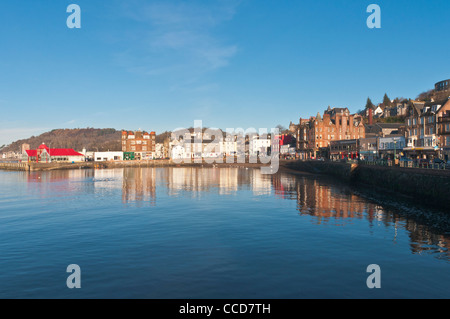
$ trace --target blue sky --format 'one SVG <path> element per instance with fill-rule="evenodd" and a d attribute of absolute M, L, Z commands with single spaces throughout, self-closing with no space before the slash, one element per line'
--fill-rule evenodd
<path fill-rule="evenodd" d="M 157 132 L 192 126 L 195 120 L 203 120 L 203 126 L 225 128 L 270 128 L 321 112 L 329 105 L 333 107 L 347 107 L 353 112 L 363 108 L 369 95 L 374 102 L 380 102 L 383 96 L 415 98 L 418 94 L 433 87 L 435 82 L 450 78 L 449 44 L 448 40 L 450 0 L 389 1 L 339 0 L 192 0 L 188 1 L 100 0 L 4 0 L 0 5 L 0 145 L 58 128 L 81 128 L 85 127 L 153 130 Z M 382 29 L 368 29 L 366 6 L 376 2 L 381 8 Z M 68 29 L 66 8 L 73 2 L 81 7 L 81 29 Z"/>

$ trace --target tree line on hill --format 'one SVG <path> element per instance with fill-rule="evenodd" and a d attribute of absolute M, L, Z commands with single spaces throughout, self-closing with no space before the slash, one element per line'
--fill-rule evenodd
<path fill-rule="evenodd" d="M 31 149 L 36 149 L 44 142 L 49 148 L 71 148 L 77 151 L 80 151 L 84 148 L 89 151 L 121 151 L 121 130 L 117 130 L 112 128 L 99 129 L 93 128 L 78 128 L 76 129 L 55 129 L 37 136 L 31 136 L 30 138 L 18 140 L 8 145 L 3 145 L 0 149 L 0 153 L 17 152 L 21 152 L 21 148 L 23 144 L 29 144 Z M 170 132 L 165 132 L 156 136 L 156 143 L 162 143 L 167 136 L 170 137 Z"/>

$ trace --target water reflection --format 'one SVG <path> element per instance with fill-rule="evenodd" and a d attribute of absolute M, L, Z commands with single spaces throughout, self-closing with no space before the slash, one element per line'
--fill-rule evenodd
<path fill-rule="evenodd" d="M 447 214 L 437 211 L 430 211 L 424 208 L 408 206 L 401 202 L 402 209 L 389 208 L 392 202 L 388 202 L 384 205 L 356 194 L 350 187 L 330 180 L 316 177 L 295 177 L 290 174 L 281 173 L 272 176 L 272 183 L 276 196 L 286 199 L 296 200 L 299 215 L 307 215 L 313 217 L 316 224 L 331 224 L 335 226 L 344 226 L 348 223 L 352 223 L 356 220 L 366 220 L 370 225 L 381 224 L 388 228 L 394 228 L 393 240 L 395 242 L 399 227 L 405 229 L 410 240 L 411 253 L 418 254 L 430 253 L 441 259 L 450 260 L 450 230 L 447 226 L 450 218 Z M 417 216 L 427 216 L 426 222 L 422 219 L 417 218 Z"/>
<path fill-rule="evenodd" d="M 448 215 L 432 212 L 416 207 L 393 208 L 389 205 L 362 196 L 347 186 L 323 178 L 307 176 L 297 176 L 282 172 L 275 175 L 262 175 L 258 169 L 232 168 L 178 168 L 131 168 L 104 170 L 73 170 L 23 173 L 29 188 L 37 189 L 43 196 L 62 196 L 86 193 L 93 193 L 99 196 L 120 196 L 123 204 L 135 203 L 139 206 L 147 205 L 152 206 L 157 205 L 157 190 L 163 192 L 169 196 L 181 196 L 200 197 L 208 193 L 215 193 L 221 195 L 236 195 L 242 190 L 249 191 L 253 196 L 274 197 L 296 201 L 299 216 L 310 217 L 314 224 L 342 227 L 359 222 L 367 222 L 369 226 L 380 225 L 393 230 L 391 240 L 395 241 L 399 229 L 404 229 L 408 235 L 412 254 L 431 254 L 440 259 L 450 260 L 450 242 L 449 238 L 450 230 L 446 225 L 450 224 Z M 427 220 L 416 216 L 428 216 Z"/>
<path fill-rule="evenodd" d="M 151 205 L 155 205 L 156 201 L 156 174 L 155 169 L 135 168 L 126 168 L 122 170 L 122 199 L 123 203 L 138 202 L 147 202 L 151 204 Z"/>
<path fill-rule="evenodd" d="M 170 195 L 176 196 L 183 192 L 187 192 L 194 197 L 199 196 L 205 192 L 214 192 L 221 195 L 227 195 L 236 194 L 240 188 L 246 188 L 251 190 L 254 195 L 270 195 L 272 191 L 270 178 L 266 178 L 261 174 L 259 170 L 250 170 L 243 168 L 228 168 L 224 169 L 214 168 L 206 168 L 202 169 L 196 168 L 166 168 L 157 170 L 157 180 L 163 183 Z"/>

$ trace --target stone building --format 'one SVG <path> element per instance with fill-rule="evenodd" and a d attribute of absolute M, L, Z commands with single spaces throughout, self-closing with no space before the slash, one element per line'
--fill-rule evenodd
<path fill-rule="evenodd" d="M 446 91 L 450 90 L 450 79 L 442 81 L 441 81 L 435 84 L 435 91 L 437 92 Z"/>
<path fill-rule="evenodd" d="M 450 110 L 446 109 L 445 109 L 438 118 L 438 132 L 441 156 L 445 161 L 449 161 L 450 159 Z M 447 104 L 450 103 L 450 102 L 447 102 Z"/>
<path fill-rule="evenodd" d="M 445 145 L 445 138 L 441 137 L 447 134 L 440 134 L 445 132 L 445 117 L 450 109 L 450 100 L 448 99 L 441 102 L 429 102 L 429 103 L 413 101 L 409 116 L 406 119 L 406 131 L 405 135 L 406 139 L 406 147 L 404 148 L 404 152 L 408 157 L 415 158 L 428 158 L 439 157 L 441 150 L 441 146 Z M 438 124 L 440 120 L 441 125 Z"/>
<path fill-rule="evenodd" d="M 312 117 L 308 120 L 300 120 L 298 132 L 297 146 L 301 159 L 315 158 L 320 157 L 325 157 L 325 153 L 328 152 L 331 141 L 360 139 L 365 137 L 365 128 L 363 124 L 363 118 L 357 114 L 350 114 L 348 108 L 328 108 L 324 113 L 322 117 L 319 112 L 316 117 Z"/>

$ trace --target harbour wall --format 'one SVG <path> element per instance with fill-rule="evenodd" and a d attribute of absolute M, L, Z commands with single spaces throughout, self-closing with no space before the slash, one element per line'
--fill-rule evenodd
<path fill-rule="evenodd" d="M 2 163 L 0 161 L 0 170 L 31 171 L 47 171 L 54 170 L 77 169 L 106 169 L 134 167 L 235 167 L 239 166 L 252 167 L 261 167 L 266 165 L 259 162 L 257 163 L 237 163 L 237 161 L 233 163 L 209 163 L 205 161 L 198 163 L 193 162 L 189 163 L 179 163 L 168 160 L 151 160 L 147 161 L 115 161 L 93 162 L 65 163 Z"/>
<path fill-rule="evenodd" d="M 392 194 L 399 194 L 411 197 L 417 200 L 427 202 L 436 206 L 447 207 L 447 203 L 450 196 L 450 171 L 446 170 L 440 170 L 409 168 L 389 167 L 371 165 L 334 162 L 306 161 L 297 161 L 284 164 L 286 167 L 294 170 L 317 174 L 323 174 L 331 176 L 354 185 L 361 185 L 367 187 L 372 187 L 377 190 L 389 192 Z"/>

